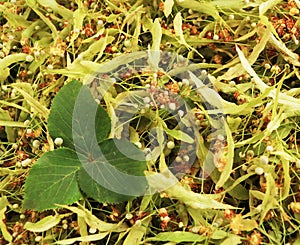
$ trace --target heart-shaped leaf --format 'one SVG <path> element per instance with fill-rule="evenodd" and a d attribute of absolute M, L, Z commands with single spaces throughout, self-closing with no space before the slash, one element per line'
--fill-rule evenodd
<path fill-rule="evenodd" d="M 108 139 L 99 144 L 99 148 L 102 153 L 97 159 L 90 159 L 84 163 L 78 174 L 78 179 L 81 190 L 98 201 L 104 201 L 110 203 L 115 203 L 127 200 L 133 199 L 134 196 L 138 196 L 144 194 L 147 184 L 145 176 L 143 174 L 146 169 L 146 166 L 143 160 L 145 158 L 142 152 L 130 142 L 116 139 Z"/>
<path fill-rule="evenodd" d="M 77 95 L 80 90 L 82 86 L 79 82 L 73 81 L 64 86 L 58 93 L 54 98 L 53 101 L 48 119 L 48 130 L 50 134 L 53 138 L 61 137 L 64 141 L 63 146 L 75 149 L 74 148 L 72 133 L 72 116 L 73 110 Z"/>
<path fill-rule="evenodd" d="M 58 207 L 54 204 L 71 204 L 79 200 L 82 196 L 76 180 L 76 173 L 81 167 L 76 154 L 73 150 L 68 149 L 58 149 L 54 151 L 45 153 L 33 166 L 26 180 L 25 187 L 25 196 L 23 208 L 27 209 L 42 210 L 54 208 Z"/>
<path fill-rule="evenodd" d="M 106 111 L 96 103 L 92 95 L 87 86 L 83 86 L 80 82 L 74 80 L 63 87 L 58 93 L 53 100 L 50 113 L 48 120 L 48 129 L 52 138 L 62 138 L 64 142 L 63 146 L 73 149 L 75 149 L 74 142 L 74 137 L 78 136 L 82 137 L 80 142 L 88 142 L 91 138 L 96 137 L 97 141 L 101 141 L 108 137 L 111 128 L 110 119 Z M 81 145 L 79 143 L 78 150 Z M 94 126 L 94 128 L 90 127 Z"/>
<path fill-rule="evenodd" d="M 111 128 L 110 118 L 105 110 L 96 103 L 88 87 L 82 85 L 77 81 L 72 81 L 61 89 L 54 99 L 51 109 L 48 121 L 48 126 L 50 134 L 53 138 L 59 137 L 63 139 L 63 144 L 64 148 L 45 153 L 33 166 L 27 179 L 25 185 L 25 198 L 23 207 L 27 209 L 43 210 L 53 208 L 57 208 L 57 204 L 71 204 L 79 200 L 82 196 L 79 188 L 89 196 L 101 202 L 115 203 L 131 199 L 135 196 L 143 194 L 146 187 L 146 180 L 143 173 L 146 168 L 144 157 L 144 153 L 130 142 L 114 139 L 107 139 Z"/>

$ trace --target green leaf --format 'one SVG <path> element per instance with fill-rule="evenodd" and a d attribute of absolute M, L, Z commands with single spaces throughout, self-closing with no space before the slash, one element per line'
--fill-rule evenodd
<path fill-rule="evenodd" d="M 48 127 L 50 135 L 54 138 L 61 137 L 64 141 L 63 146 L 73 149 L 75 149 L 73 138 L 76 137 L 77 149 L 83 146 L 83 149 L 87 154 L 89 146 L 88 141 L 90 144 L 94 138 L 96 143 L 96 141 L 101 141 L 108 137 L 110 130 L 110 120 L 105 110 L 96 103 L 88 87 L 84 86 L 79 82 L 74 80 L 63 87 L 54 98 L 50 113 L 48 120 Z"/>
<path fill-rule="evenodd" d="M 77 151 L 86 154 L 93 154 L 91 152 L 98 146 L 98 142 L 105 140 L 108 136 L 111 129 L 111 122 L 109 117 L 106 111 L 100 106 L 96 103 L 88 87 L 84 85 L 80 90 L 77 96 L 74 104 L 71 124 L 72 130 L 72 134 L 75 146 Z"/>
<path fill-rule="evenodd" d="M 27 59 L 25 58 L 29 55 L 22 53 L 13 53 L 15 54 L 10 54 L 5 57 L 0 59 L 0 82 L 5 81 L 10 74 L 10 68 L 9 68 L 13 63 L 22 62 L 23 62 Z M 12 13 L 9 14 L 12 15 Z"/>
<path fill-rule="evenodd" d="M 101 153 L 97 158 L 88 159 L 84 162 L 84 166 L 78 173 L 78 179 L 80 188 L 89 196 L 101 202 L 114 203 L 133 199 L 133 196 L 137 196 L 143 194 L 146 188 L 146 179 L 143 173 L 146 169 L 146 165 L 144 161 L 144 153 L 142 152 L 130 142 L 114 139 L 109 139 L 100 143 L 99 145 Z"/>
<path fill-rule="evenodd" d="M 146 186 L 146 180 L 142 173 L 146 168 L 144 157 L 144 153 L 141 151 L 130 142 L 111 139 L 107 140 L 111 128 L 110 119 L 105 110 L 96 103 L 88 87 L 82 85 L 76 81 L 72 81 L 61 89 L 54 99 L 48 122 L 49 132 L 52 137 L 60 137 L 64 139 L 64 144 L 67 148 L 58 149 L 52 152 L 47 153 L 35 163 L 31 170 L 25 185 L 25 194 L 24 208 L 39 210 L 51 208 L 56 208 L 58 204 L 70 204 L 80 199 L 81 195 L 77 182 L 85 193 L 99 201 L 104 202 L 120 202 L 126 200 L 132 199 L 132 196 L 137 196 L 144 193 Z M 76 181 L 77 171 L 78 173 L 78 180 Z"/>
<path fill-rule="evenodd" d="M 27 222 L 24 226 L 25 229 L 32 232 L 43 232 L 48 230 L 55 226 L 60 222 L 61 218 L 59 216 L 55 216 L 49 215 L 51 216 L 48 216 L 35 223 L 29 222 Z"/>
<path fill-rule="evenodd" d="M 176 231 L 174 232 L 164 232 L 157 234 L 154 238 L 150 238 L 146 240 L 149 241 L 153 241 L 172 242 L 176 243 L 187 242 L 200 242 L 205 240 L 206 238 L 205 236 L 201 236 L 201 235 L 189 232 L 180 231 Z"/>
<path fill-rule="evenodd" d="M 298 56 L 298 54 L 289 49 L 283 41 L 278 37 L 277 38 L 274 36 L 278 36 L 277 33 L 276 31 L 274 34 L 273 32 L 269 40 L 270 44 L 271 45 L 280 52 L 282 56 L 287 62 L 296 66 L 299 66 L 300 64 Z M 267 25 L 267 27 L 272 30 L 269 31 L 272 31 L 273 27 L 271 23 L 268 27 Z"/>
<path fill-rule="evenodd" d="M 121 28 L 122 30 L 127 23 L 127 25 L 131 25 L 135 22 L 139 22 L 140 17 L 141 13 L 145 13 L 145 9 L 143 5 L 139 5 L 141 6 L 131 6 L 133 7 L 128 10 L 130 11 L 126 11 L 126 16 L 123 20 L 123 23 Z M 135 28 L 138 29 L 138 27 Z"/>
<path fill-rule="evenodd" d="M 224 194 L 225 192 L 227 192 L 233 197 L 239 200 L 248 200 L 249 198 L 249 191 L 240 183 L 242 182 L 249 178 L 252 174 L 247 174 L 235 180 L 233 178 L 229 177 L 229 179 L 224 183 L 223 187 L 226 191 L 223 193 L 221 193 L 213 195 L 217 198 L 221 198 Z M 204 154 L 206 158 L 204 164 L 204 169 L 207 171 L 211 171 L 210 174 L 210 178 L 216 183 L 219 181 L 221 173 L 213 166 L 211 166 L 213 162 L 214 158 L 213 152 L 209 151 L 208 152 Z"/>
<path fill-rule="evenodd" d="M 273 89 L 273 87 L 269 87 L 266 83 L 264 83 L 256 73 L 249 63 L 242 51 L 236 45 L 236 50 L 238 54 L 240 60 L 243 67 L 253 78 L 253 80 L 257 88 L 263 92 L 263 93 L 268 91 L 269 88 L 271 90 L 268 93 L 271 98 L 278 100 L 278 103 L 283 104 L 285 107 L 285 111 L 289 112 L 290 110 L 294 114 L 296 114 L 299 109 L 299 106 L 300 100 L 281 92 L 280 91 L 278 95 L 277 93 L 277 89 Z M 292 58 L 292 54 L 288 53 L 287 55 L 291 58 Z M 276 128 L 274 127 L 276 126 L 272 125 L 273 129 Z M 298 59 L 298 54 L 297 56 L 297 61 Z M 272 41 L 272 37 L 271 35 L 271 39 Z M 269 38 L 268 41 L 270 40 Z M 272 122 L 275 120 L 271 121 Z M 269 124 L 268 127 L 270 126 Z"/>
<path fill-rule="evenodd" d="M 234 10 L 237 11 L 244 11 L 243 8 L 245 8 L 247 6 L 255 7 L 260 4 L 258 3 L 252 3 L 254 2 L 248 3 L 247 4 L 245 0 L 225 0 L 227 1 L 219 0 L 214 0 L 210 2 L 216 7 L 216 8 L 221 10 L 225 12 Z M 249 9 L 247 12 L 251 12 Z M 206 2 L 208 2 L 207 0 Z"/>
<path fill-rule="evenodd" d="M 69 149 L 58 149 L 54 151 L 45 153 L 32 167 L 25 183 L 25 195 L 23 207 L 25 209 L 44 210 L 46 209 L 57 208 L 56 204 L 71 204 L 79 200 L 82 196 L 76 181 L 76 173 L 81 167 L 75 152 Z"/>
<path fill-rule="evenodd" d="M 72 81 L 66 85 L 62 88 L 60 90 L 54 98 L 53 101 L 48 119 L 48 128 L 50 135 L 54 138 L 61 137 L 64 141 L 63 145 L 70 148 L 74 149 L 72 134 L 72 114 L 73 110 L 76 100 L 78 94 L 82 86 L 78 81 Z"/>

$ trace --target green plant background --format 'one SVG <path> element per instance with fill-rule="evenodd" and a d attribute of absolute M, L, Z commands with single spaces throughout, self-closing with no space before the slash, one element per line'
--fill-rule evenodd
<path fill-rule="evenodd" d="M 299 88 L 299 2 L 295 0 L 246 1 L 242 0 L 220 1 L 185 0 L 181 1 L 69 1 L 17 0 L 0 2 L 1 39 L 0 44 L 0 164 L 1 185 L 0 214 L 1 243 L 22 244 L 166 244 L 299 244 L 300 185 L 299 180 L 299 115 L 300 111 Z M 59 111 L 65 108 L 67 114 L 71 110 L 75 92 L 93 72 L 109 72 L 106 61 L 118 67 L 120 63 L 130 61 L 130 52 L 149 50 L 178 53 L 191 60 L 199 68 L 207 70 L 211 83 L 223 100 L 223 108 L 226 115 L 226 146 L 216 161 L 216 170 L 206 179 L 199 177 L 199 169 L 203 164 L 203 156 L 207 154 L 207 142 L 218 142 L 217 134 L 210 134 L 213 123 L 201 101 L 190 88 L 182 85 L 183 81 L 163 81 L 158 85 L 175 90 L 192 104 L 199 126 L 199 134 L 195 140 L 200 144 L 194 170 L 182 177 L 176 186 L 159 193 L 113 204 L 121 200 L 94 189 L 90 192 L 86 185 L 94 186 L 92 182 L 83 182 L 81 188 L 86 191 L 80 192 L 77 183 L 87 175 L 76 178 L 76 172 L 81 171 L 73 151 L 70 130 L 56 120 Z M 109 117 L 106 121 L 114 120 L 113 109 L 116 102 L 129 92 L 154 83 L 153 71 L 146 71 L 134 78 L 126 73 L 107 94 L 102 105 Z M 145 136 L 157 123 L 164 130 L 172 123 L 158 110 L 147 117 L 138 115 L 131 128 L 130 146 L 139 142 L 144 148 Z M 147 162 L 147 175 L 165 167 L 176 153 L 176 149 L 165 149 L 155 164 Z M 42 178 L 54 166 L 59 167 L 61 176 Z M 65 148 L 57 149 L 53 141 L 63 133 Z M 71 95 L 66 95 L 67 101 L 58 99 L 63 90 Z M 108 131 L 99 129 L 100 139 L 106 138 Z M 43 192 L 39 191 L 46 185 L 53 188 Z M 79 81 L 73 88 L 69 87 L 74 79 Z M 64 195 L 54 193 L 54 189 L 64 191 Z M 181 142 L 167 135 L 177 145 Z M 64 180 L 51 186 L 54 180 Z M 125 53 L 124 60 L 117 57 Z M 56 104 L 63 107 L 54 110 Z M 97 88 L 92 88 L 91 92 L 97 92 Z"/>

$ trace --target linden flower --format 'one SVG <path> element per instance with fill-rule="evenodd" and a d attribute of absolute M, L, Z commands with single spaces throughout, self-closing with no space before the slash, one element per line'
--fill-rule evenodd
<path fill-rule="evenodd" d="M 170 104 L 169 102 L 169 107 L 171 110 L 175 110 L 176 108 L 176 104 L 172 102 Z"/>
<path fill-rule="evenodd" d="M 89 229 L 89 233 L 91 234 L 95 234 L 97 232 L 97 228 L 91 227 Z"/>
<path fill-rule="evenodd" d="M 289 206 L 290 209 L 295 213 L 300 213 L 300 202 L 291 202 Z"/>
<path fill-rule="evenodd" d="M 28 62 L 32 62 L 34 59 L 35 58 L 31 55 L 27 55 L 26 58 L 27 63 Z"/>
<path fill-rule="evenodd" d="M 175 147 L 175 143 L 172 141 L 168 141 L 167 144 L 167 148 L 169 149 L 173 149 Z"/>
<path fill-rule="evenodd" d="M 23 167 L 27 167 L 31 162 L 31 159 L 28 158 L 26 159 L 21 162 L 21 166 Z"/>
<path fill-rule="evenodd" d="M 270 145 L 266 147 L 266 151 L 269 152 L 273 152 L 274 150 L 273 146 Z"/>
<path fill-rule="evenodd" d="M 228 17 L 229 20 L 234 20 L 235 18 L 236 17 L 232 14 L 231 13 Z"/>
<path fill-rule="evenodd" d="M 66 44 L 64 42 L 60 41 L 58 41 L 58 42 L 55 46 L 50 48 L 50 53 L 55 56 L 64 57 L 66 46 Z"/>
<path fill-rule="evenodd" d="M 190 159 L 188 155 L 184 155 L 183 158 L 184 161 L 187 162 L 190 160 Z"/>
<path fill-rule="evenodd" d="M 34 140 L 32 143 L 33 148 L 37 149 L 37 147 L 38 149 L 40 145 L 40 141 L 38 140 Z"/>
<path fill-rule="evenodd" d="M 259 167 L 255 168 L 255 173 L 258 175 L 262 175 L 264 172 L 263 168 Z"/>
<path fill-rule="evenodd" d="M 59 138 L 55 138 L 54 143 L 55 145 L 60 146 L 63 144 L 63 139 L 58 137 Z"/>
<path fill-rule="evenodd" d="M 125 217 L 126 219 L 131 220 L 133 218 L 133 214 L 129 213 L 127 213 Z"/>
<path fill-rule="evenodd" d="M 184 111 L 180 110 L 178 110 L 178 115 L 181 117 L 185 116 L 184 115 Z"/>
<path fill-rule="evenodd" d="M 142 143 L 138 141 L 138 142 L 133 143 L 137 146 L 137 147 L 141 149 L 142 147 Z"/>
<path fill-rule="evenodd" d="M 24 120 L 24 126 L 28 127 L 30 124 L 31 123 L 30 120 L 26 120 L 25 122 Z"/>
<path fill-rule="evenodd" d="M 263 155 L 264 156 L 260 156 L 259 161 L 261 164 L 268 164 L 269 160 L 268 157 Z"/>
<path fill-rule="evenodd" d="M 217 41 L 218 39 L 219 41 L 219 35 L 215 34 L 213 37 L 213 40 Z"/>

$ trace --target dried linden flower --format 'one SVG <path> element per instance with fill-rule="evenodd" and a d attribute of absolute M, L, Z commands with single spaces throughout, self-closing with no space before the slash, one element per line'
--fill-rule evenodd
<path fill-rule="evenodd" d="M 54 141 L 55 145 L 60 146 L 63 144 L 63 139 L 58 137 L 58 139 L 57 137 Z"/>

